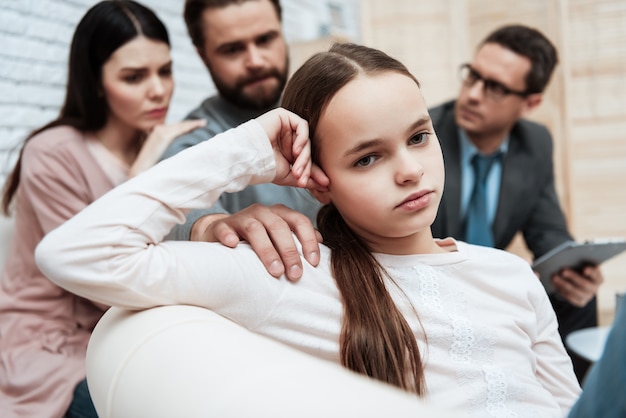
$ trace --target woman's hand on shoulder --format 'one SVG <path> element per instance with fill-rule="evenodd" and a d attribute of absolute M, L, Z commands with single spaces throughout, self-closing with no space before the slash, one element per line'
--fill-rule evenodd
<path fill-rule="evenodd" d="M 198 119 L 196 120 L 185 120 L 180 122 L 164 125 L 157 125 L 149 132 L 138 155 L 130 169 L 129 177 L 132 177 L 148 169 L 158 162 L 169 144 L 177 137 L 206 125 L 205 119 Z"/>
<path fill-rule="evenodd" d="M 282 108 L 276 108 L 260 116 L 256 119 L 265 131 L 274 150 L 277 169 L 273 182 L 280 185 L 293 186 L 305 188 L 325 188 L 330 181 L 319 167 L 312 163 L 311 154 L 311 144 L 309 138 L 309 130 L 307 121 L 294 113 Z"/>

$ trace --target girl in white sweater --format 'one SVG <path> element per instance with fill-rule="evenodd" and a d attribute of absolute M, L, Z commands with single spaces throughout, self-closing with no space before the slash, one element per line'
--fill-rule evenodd
<path fill-rule="evenodd" d="M 138 309 L 171 304 L 191 304 L 213 310 L 254 331 L 393 385 L 470 416 L 527 416 L 556 417 L 566 415 L 580 390 L 557 331 L 557 321 L 544 290 L 526 262 L 506 252 L 447 239 L 433 239 L 430 228 L 443 192 L 444 171 L 442 154 L 417 81 L 400 62 L 377 50 L 345 43 L 309 59 L 290 79 L 283 97 L 283 109 L 276 110 L 181 153 L 109 193 L 48 236 L 36 251 L 39 265 L 52 280 L 71 291 L 109 305 Z M 244 244 L 234 249 L 211 243 L 162 241 L 174 224 L 182 222 L 188 210 L 212 205 L 221 194 L 263 182 L 305 187 L 324 204 L 317 221 L 324 240 L 319 267 L 305 266 L 301 280 L 295 283 L 270 276 L 252 250 Z"/>

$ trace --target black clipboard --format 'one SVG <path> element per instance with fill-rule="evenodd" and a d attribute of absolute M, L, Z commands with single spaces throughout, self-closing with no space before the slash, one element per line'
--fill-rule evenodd
<path fill-rule="evenodd" d="M 586 265 L 598 265 L 611 258 L 625 251 L 626 251 L 626 239 L 620 238 L 612 238 L 608 239 L 598 239 L 586 241 L 581 243 L 573 241 L 567 241 L 535 260 L 532 267 L 539 275 L 542 282 L 548 293 L 554 290 L 550 279 L 551 275 L 566 267 L 576 269 L 580 269 Z"/>

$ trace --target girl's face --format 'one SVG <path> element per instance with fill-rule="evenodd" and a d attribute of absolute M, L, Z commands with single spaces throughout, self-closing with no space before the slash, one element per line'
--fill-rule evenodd
<path fill-rule="evenodd" d="M 154 126 L 164 123 L 173 91 L 174 85 L 172 74 L 172 64 L 169 47 L 166 43 L 139 36 L 117 49 L 104 64 L 102 70 L 102 84 L 103 92 L 109 107 L 109 123 L 118 123 L 127 128 L 143 131 L 150 131 Z"/>
<path fill-rule="evenodd" d="M 369 243 L 374 251 L 395 254 L 422 252 L 432 244 L 430 226 L 435 218 L 443 190 L 444 170 L 442 153 L 420 90 L 414 80 L 395 71 L 374 75 L 360 75 L 336 93 L 321 116 L 317 129 L 320 153 L 320 164 L 330 180 L 329 192 L 314 192 L 322 203 L 333 202 L 349 226 Z"/>

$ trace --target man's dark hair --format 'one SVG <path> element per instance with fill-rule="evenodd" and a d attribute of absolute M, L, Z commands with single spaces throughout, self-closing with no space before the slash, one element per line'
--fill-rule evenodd
<path fill-rule="evenodd" d="M 518 54 L 528 58 L 531 62 L 531 68 L 526 77 L 526 92 L 529 94 L 543 92 L 549 81 L 556 65 L 558 61 L 558 55 L 555 47 L 542 33 L 535 29 L 522 25 L 508 25 L 500 28 L 488 35 L 481 44 L 481 46 L 488 43 L 495 43 Z"/>
<path fill-rule="evenodd" d="M 204 43 L 202 27 L 202 15 L 205 10 L 211 8 L 220 8 L 235 4 L 241 4 L 250 1 L 262 1 L 260 0 L 186 0 L 184 10 L 184 18 L 189 35 L 193 43 L 196 48 L 202 49 Z M 276 11 L 279 21 L 282 21 L 282 11 L 280 3 L 280 0 L 269 0 L 274 7 Z"/>

